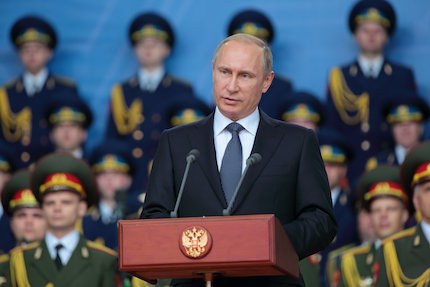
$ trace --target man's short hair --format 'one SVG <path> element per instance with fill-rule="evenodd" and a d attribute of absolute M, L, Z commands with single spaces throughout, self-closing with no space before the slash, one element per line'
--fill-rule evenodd
<path fill-rule="evenodd" d="M 223 46 L 230 41 L 234 41 L 251 44 L 254 44 L 263 49 L 263 60 L 262 64 L 264 71 L 264 76 L 266 76 L 272 71 L 273 63 L 273 56 L 269 46 L 266 42 L 254 36 L 247 34 L 242 33 L 238 33 L 228 37 L 223 40 L 216 48 L 212 62 L 212 64 L 215 64 L 220 51 Z"/>

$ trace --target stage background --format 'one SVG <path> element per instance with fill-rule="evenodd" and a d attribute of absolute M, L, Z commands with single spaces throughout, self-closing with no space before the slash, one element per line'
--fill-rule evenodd
<path fill-rule="evenodd" d="M 173 74 L 190 82 L 194 87 L 196 94 L 208 104 L 212 104 L 211 73 L 211 60 L 215 47 L 226 35 L 227 26 L 231 18 L 242 9 L 251 8 L 260 9 L 272 20 L 276 33 L 272 46 L 275 72 L 291 79 L 296 90 L 307 90 L 324 99 L 329 68 L 352 61 L 358 51 L 347 26 L 347 17 L 354 0 L 243 0 L 221 0 L 214 1 L 192 0 L 72 0 L 68 1 L 48 0 L 0 0 L 0 82 L 5 83 L 23 72 L 9 37 L 9 30 L 16 19 L 27 14 L 38 14 L 53 23 L 60 38 L 54 57 L 49 66 L 53 72 L 72 78 L 77 82 L 82 96 L 87 100 L 95 114 L 95 121 L 90 130 L 89 149 L 103 138 L 108 99 L 112 85 L 133 75 L 138 67 L 127 37 L 129 23 L 138 13 L 153 11 L 165 16 L 171 23 L 176 33 L 176 45 L 166 68 Z M 430 101 L 430 0 L 391 0 L 398 17 L 398 27 L 387 49 L 387 56 L 395 61 L 413 67 L 421 96 Z"/>

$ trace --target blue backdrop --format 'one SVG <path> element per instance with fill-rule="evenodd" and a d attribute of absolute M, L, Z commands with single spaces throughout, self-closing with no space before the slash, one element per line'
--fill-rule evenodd
<path fill-rule="evenodd" d="M 17 56 L 9 39 L 9 29 L 17 18 L 30 13 L 37 14 L 44 17 L 54 25 L 59 35 L 59 44 L 49 67 L 55 72 L 74 79 L 78 83 L 81 94 L 87 100 L 95 114 L 95 122 L 90 130 L 89 147 L 91 148 L 101 140 L 104 133 L 106 112 L 111 87 L 115 82 L 122 81 L 136 72 L 137 64 L 127 38 L 128 25 L 133 17 L 142 12 L 154 11 L 163 15 L 170 21 L 176 32 L 176 46 L 166 65 L 171 73 L 192 83 L 198 96 L 212 105 L 211 72 L 211 58 L 217 44 L 225 37 L 228 23 L 237 12 L 246 8 L 258 8 L 272 19 L 275 29 L 275 38 L 272 44 L 275 72 L 291 79 L 295 89 L 311 91 L 319 97 L 324 98 L 329 69 L 333 66 L 343 64 L 353 59 L 358 50 L 347 27 L 347 16 L 354 0 L 248 0 L 244 1 L 222 0 L 213 1 L 193 0 L 83 0 L 60 1 L 56 0 L 0 0 L 0 82 L 3 83 L 12 79 L 22 72 Z M 414 70 L 420 92 L 423 97 L 430 100 L 430 0 L 391 0 L 398 17 L 398 27 L 387 49 L 388 56 L 395 61 L 411 66 Z"/>

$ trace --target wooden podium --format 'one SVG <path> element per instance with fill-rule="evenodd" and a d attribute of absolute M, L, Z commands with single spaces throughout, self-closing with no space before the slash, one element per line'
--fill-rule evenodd
<path fill-rule="evenodd" d="M 158 279 L 202 277 L 209 281 L 213 274 L 230 277 L 285 275 L 295 278 L 299 278 L 298 257 L 291 243 L 279 221 L 275 216 L 271 215 L 255 215 L 155 219 L 135 220 L 119 220 L 119 269 L 147 281 L 152 282 Z M 190 247 L 191 255 L 186 253 L 186 246 Z M 186 238 L 190 233 L 194 238 Z M 203 234 L 199 242 L 198 236 Z M 199 253 L 199 257 L 192 257 Z"/>

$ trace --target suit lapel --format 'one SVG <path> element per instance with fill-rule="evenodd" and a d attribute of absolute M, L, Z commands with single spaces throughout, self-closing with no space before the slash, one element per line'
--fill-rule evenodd
<path fill-rule="evenodd" d="M 260 121 L 251 154 L 255 153 L 259 153 L 262 157 L 262 161 L 255 165 L 250 167 L 243 181 L 239 191 L 235 202 L 233 206 L 232 213 L 234 210 L 243 201 L 255 182 L 270 160 L 272 158 L 277 147 L 279 145 L 283 135 L 276 131 L 276 127 L 278 123 L 267 116 L 264 112 L 260 111 Z"/>
<path fill-rule="evenodd" d="M 190 133 L 189 138 L 192 147 L 199 149 L 200 153 L 200 159 L 196 162 L 203 171 L 213 190 L 217 196 L 223 208 L 227 207 L 226 199 L 222 190 L 221 185 L 220 175 L 218 169 L 214 144 L 213 126 L 214 112 L 212 114 L 202 121 L 195 125 L 195 129 Z"/>
<path fill-rule="evenodd" d="M 67 283 L 72 281 L 76 279 L 82 272 L 84 270 L 89 266 L 91 260 L 90 260 L 88 247 L 86 246 L 85 239 L 81 236 L 78 244 L 73 252 L 71 257 L 67 265 L 62 268 L 61 273 L 61 285 L 68 285 Z"/>

